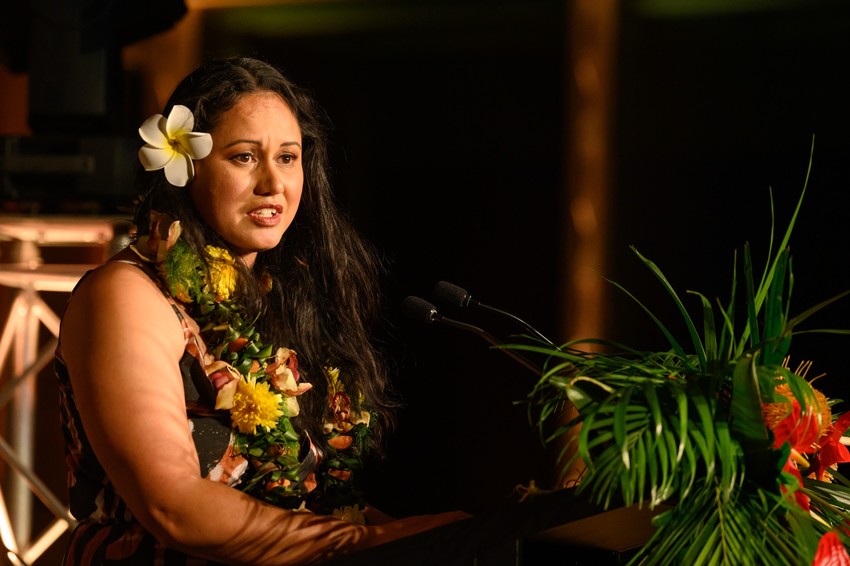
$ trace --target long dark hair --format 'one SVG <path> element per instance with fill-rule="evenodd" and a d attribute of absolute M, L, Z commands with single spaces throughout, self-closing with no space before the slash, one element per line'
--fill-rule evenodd
<path fill-rule="evenodd" d="M 176 103 L 186 106 L 194 113 L 196 131 L 213 132 L 222 113 L 233 107 L 246 94 L 271 91 L 281 97 L 296 117 L 302 133 L 304 184 L 300 208 L 278 247 L 259 253 L 252 271 L 244 269 L 238 302 L 249 313 L 262 313 L 257 324 L 265 342 L 292 348 L 298 353 L 299 369 L 304 379 L 313 384 L 313 390 L 298 398 L 302 409 L 301 424 L 319 439 L 327 402 L 327 385 L 323 367 L 340 368 L 339 377 L 356 409 L 367 408 L 378 416 L 370 444 L 380 453 L 382 435 L 393 422 L 393 402 L 385 365 L 371 334 L 380 325 L 383 267 L 380 257 L 369 243 L 362 239 L 336 204 L 329 179 L 326 140 L 328 119 L 308 93 L 294 84 L 270 64 L 251 58 L 231 58 L 207 62 L 189 75 L 176 87 L 164 110 L 165 116 Z M 200 255 L 207 244 L 229 247 L 198 215 L 186 189 L 168 185 L 162 171 L 139 173 L 140 192 L 146 195 L 135 216 L 140 235 L 147 230 L 147 212 L 151 209 L 170 213 L 181 220 L 182 236 Z M 264 293 L 260 279 L 266 273 L 273 279 L 272 291 Z"/>

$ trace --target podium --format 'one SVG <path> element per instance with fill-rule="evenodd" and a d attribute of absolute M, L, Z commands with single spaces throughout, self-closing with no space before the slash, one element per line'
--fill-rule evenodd
<path fill-rule="evenodd" d="M 117 219 L 50 216 L 31 217 L 0 214 L 0 286 L 9 290 L 10 304 L 0 339 L 0 365 L 7 371 L 0 385 L 0 404 L 7 418 L 4 437 L 0 437 L 0 459 L 13 473 L 8 474 L 0 492 L 0 536 L 9 564 L 28 564 L 34 561 L 66 531 L 76 524 L 62 501 L 54 495 L 34 470 L 35 438 L 36 380 L 38 374 L 52 363 L 59 333 L 59 316 L 40 295 L 44 292 L 69 293 L 83 274 L 98 263 L 44 263 L 42 256 L 42 246 L 67 247 L 77 246 L 97 248 L 104 260 L 104 252 L 113 241 Z M 32 515 L 33 495 L 56 517 L 45 530 L 34 537 Z M 40 331 L 42 326 L 50 332 L 45 340 Z M 61 448 L 57 447 L 57 459 L 61 464 Z M 55 419 L 51 425 L 59 427 Z"/>
<path fill-rule="evenodd" d="M 476 516 L 327 562 L 327 566 L 368 566 L 378 564 L 399 564 L 405 566 L 540 566 L 554 564 L 612 566 L 624 563 L 627 555 L 638 550 L 653 534 L 652 517 L 667 508 L 623 507 L 607 510 L 591 503 L 584 497 L 576 494 L 574 489 L 565 489 L 534 496 L 497 511 Z"/>

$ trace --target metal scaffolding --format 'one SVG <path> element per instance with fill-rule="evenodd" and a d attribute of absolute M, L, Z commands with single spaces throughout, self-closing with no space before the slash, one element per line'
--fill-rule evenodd
<path fill-rule="evenodd" d="M 85 218 L 0 216 L 0 242 L 6 244 L 5 254 L 0 254 L 0 285 L 11 290 L 12 301 L 0 338 L 0 368 L 8 369 L 8 376 L 0 384 L 0 408 L 5 410 L 8 417 L 5 437 L 0 436 L 0 457 L 12 472 L 0 488 L 0 540 L 5 548 L 8 561 L 16 565 L 30 565 L 37 559 L 64 533 L 77 524 L 63 499 L 54 495 L 34 470 L 35 438 L 36 380 L 40 372 L 52 362 L 59 334 L 60 317 L 41 297 L 40 292 L 70 292 L 85 272 L 95 266 L 90 264 L 46 264 L 41 260 L 40 246 L 97 245 L 105 249 L 113 239 L 114 225 L 112 220 Z M 33 534 L 33 495 L 54 515 L 54 520 L 41 532 Z M 41 339 L 41 325 L 49 331 L 50 339 Z"/>

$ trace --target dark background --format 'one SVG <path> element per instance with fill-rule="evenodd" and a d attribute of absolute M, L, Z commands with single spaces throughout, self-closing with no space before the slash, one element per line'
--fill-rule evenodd
<path fill-rule="evenodd" d="M 435 282 L 445 279 L 466 288 L 474 298 L 521 316 L 557 342 L 570 314 L 563 309 L 564 201 L 570 190 L 566 178 L 570 19 L 571 3 L 553 0 L 485 2 L 359 2 L 208 11 L 204 27 L 204 55 L 246 54 L 266 57 L 313 91 L 332 119 L 333 176 L 341 204 L 387 259 L 388 332 L 381 336 L 391 357 L 395 384 L 405 404 L 385 462 L 378 467 L 370 492 L 376 505 L 399 515 L 457 509 L 485 511 L 510 501 L 515 485 L 551 480 L 550 459 L 520 404 L 537 377 L 472 334 L 448 327 L 418 323 L 404 316 L 399 306 L 407 294 L 429 299 Z M 686 289 L 728 302 L 734 256 L 749 241 L 758 270 L 767 258 L 773 194 L 778 242 L 804 185 L 814 137 L 814 153 L 807 194 L 792 241 L 795 279 L 793 313 L 850 288 L 848 263 L 850 82 L 848 78 L 850 6 L 841 1 L 713 2 L 661 0 L 620 2 L 614 100 L 612 195 L 606 277 L 624 284 L 685 340 L 682 326 L 668 295 L 629 249 L 631 245 L 658 264 L 691 308 L 699 305 Z M 848 397 L 845 336 L 796 337 L 792 362 L 814 359 L 813 373 L 828 373 L 818 384 L 829 396 Z M 612 289 L 608 298 L 607 337 L 645 348 L 668 348 L 661 333 L 630 299 Z M 444 314 L 475 323 L 504 338 L 522 330 L 486 313 L 445 308 Z M 808 327 L 849 327 L 847 299 L 812 320 Z M 133 77 L 126 78 L 123 107 L 133 99 Z"/>
<path fill-rule="evenodd" d="M 209 19 L 207 36 L 230 38 L 210 45 L 213 54 L 250 53 L 274 60 L 289 75 L 312 90 L 333 121 L 334 178 L 342 206 L 351 213 L 353 221 L 386 257 L 390 274 L 387 287 L 389 330 L 385 338 L 402 407 L 397 429 L 371 491 L 376 506 L 399 515 L 462 508 L 472 511 L 491 509 L 511 500 L 514 486 L 548 479 L 548 459 L 523 407 L 513 403 L 527 395 L 537 376 L 501 353 L 487 351 L 489 345 L 476 335 L 445 326 L 429 326 L 406 317 L 399 306 L 408 294 L 430 299 L 435 282 L 446 280 L 465 287 L 479 300 L 518 313 L 554 338 L 558 322 L 560 204 L 564 129 L 565 7 L 558 2 L 505 3 L 493 11 L 484 3 L 417 3 L 409 19 L 394 13 L 398 23 L 320 37 L 267 38 L 248 29 L 240 31 L 226 12 Z M 478 324 L 504 338 L 521 330 L 494 317 L 441 309 L 444 314 Z"/>
<path fill-rule="evenodd" d="M 448 3 L 420 3 L 416 16 L 376 30 L 273 39 L 238 27 L 224 12 L 208 21 L 210 36 L 230 38 L 210 45 L 211 52 L 252 52 L 275 59 L 288 73 L 314 90 L 336 125 L 336 177 L 340 198 L 358 225 L 389 257 L 391 270 L 390 299 L 398 387 L 407 404 L 375 494 L 379 503 L 404 514 L 453 508 L 486 509 L 509 499 L 514 485 L 548 479 L 549 460 L 520 404 L 536 377 L 476 337 L 456 329 L 410 322 L 396 308 L 409 293 L 429 299 L 434 282 L 445 279 L 466 288 L 477 300 L 514 312 L 557 341 L 563 324 L 561 242 L 567 146 L 569 3 L 556 2 Z M 675 3 L 621 3 L 615 84 L 613 197 L 607 277 L 624 284 L 683 339 L 687 337 L 669 298 L 628 247 L 632 245 L 658 264 L 691 308 L 699 305 L 687 289 L 728 302 L 735 251 L 750 243 L 757 270 L 762 270 L 768 251 L 773 193 L 778 244 L 804 185 L 814 139 L 814 154 L 809 189 L 792 242 L 796 279 L 792 312 L 797 312 L 850 287 L 844 248 L 847 238 L 848 81 L 843 69 L 850 55 L 846 33 L 850 10 L 836 2 L 741 4 L 734 10 L 677 12 Z M 662 335 L 629 298 L 611 291 L 607 337 L 646 348 L 667 348 Z M 842 337 L 799 337 L 792 364 L 813 358 L 815 373 L 829 373 L 819 385 L 831 395 L 846 395 Z M 481 313 L 440 310 L 506 337 L 519 330 Z M 813 320 L 809 327 L 849 327 L 844 302 Z"/>

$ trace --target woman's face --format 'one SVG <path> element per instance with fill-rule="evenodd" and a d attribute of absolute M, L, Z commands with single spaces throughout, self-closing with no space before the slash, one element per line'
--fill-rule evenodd
<path fill-rule="evenodd" d="M 217 126 L 211 133 L 214 147 L 208 156 L 194 163 L 196 175 L 189 189 L 192 200 L 204 220 L 230 245 L 249 267 L 253 266 L 257 252 L 275 247 L 294 218 L 299 205 L 303 187 L 302 140 L 299 126 L 288 106 L 273 92 L 246 94 L 236 105 L 221 115 Z"/>

